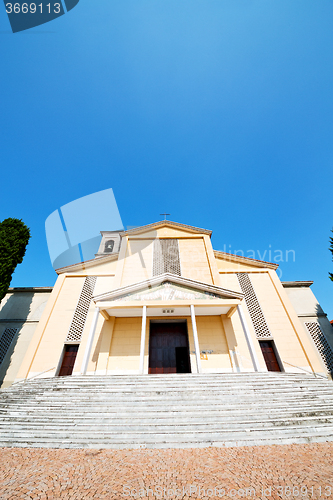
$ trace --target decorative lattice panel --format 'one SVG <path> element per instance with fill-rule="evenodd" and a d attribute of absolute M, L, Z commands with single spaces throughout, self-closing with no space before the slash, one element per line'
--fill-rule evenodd
<path fill-rule="evenodd" d="M 324 334 L 321 329 L 319 324 L 316 322 L 306 322 L 305 325 L 313 340 L 329 372 L 333 373 L 333 353 L 331 348 Z"/>
<path fill-rule="evenodd" d="M 96 282 L 97 277 L 86 277 L 79 299 L 78 303 L 75 310 L 71 324 L 67 335 L 66 342 L 80 342 L 87 316 Z"/>
<path fill-rule="evenodd" d="M 255 330 L 256 336 L 258 338 L 264 339 L 265 338 L 272 338 L 272 335 L 267 324 L 263 313 L 249 277 L 247 273 L 237 273 L 237 276 L 241 289 L 245 296 L 245 300 L 246 304 L 248 310 Z"/>
<path fill-rule="evenodd" d="M 179 247 L 177 239 L 156 239 L 154 242 L 153 272 L 153 277 L 165 273 L 169 273 L 181 276 L 180 260 L 179 253 Z"/>
<path fill-rule="evenodd" d="M 0 366 L 3 361 L 8 350 L 18 330 L 18 328 L 6 328 L 3 333 L 0 340 Z"/>

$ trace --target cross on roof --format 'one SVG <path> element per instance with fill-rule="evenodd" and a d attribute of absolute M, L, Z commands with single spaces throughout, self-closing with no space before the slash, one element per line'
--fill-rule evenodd
<path fill-rule="evenodd" d="M 163 214 L 159 214 L 164 216 L 164 220 L 166 220 L 166 216 L 171 215 L 168 213 L 161 213 Z"/>

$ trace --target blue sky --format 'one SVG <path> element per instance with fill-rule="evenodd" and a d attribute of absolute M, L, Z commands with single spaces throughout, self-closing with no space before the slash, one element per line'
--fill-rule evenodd
<path fill-rule="evenodd" d="M 331 1 L 287 0 L 81 0 L 71 12 L 45 25 L 12 35 L 4 7 L 0 7 L 0 113 L 2 125 L 0 131 L 1 189 L 0 220 L 9 217 L 22 218 L 31 229 L 32 237 L 26 256 L 13 277 L 12 286 L 36 286 L 53 285 L 56 278 L 47 251 L 44 223 L 48 215 L 63 204 L 102 189 L 113 188 L 124 225 L 144 225 L 161 219 L 160 212 L 168 211 L 172 220 L 214 230 L 212 240 L 215 249 L 254 251 L 268 259 L 268 252 L 294 250 L 287 262 L 280 262 L 283 280 L 314 280 L 313 290 L 331 320 L 333 316 L 333 283 L 327 279 L 333 265 L 328 248 L 333 219 L 331 189 L 333 178 L 333 97 L 333 5 Z"/>

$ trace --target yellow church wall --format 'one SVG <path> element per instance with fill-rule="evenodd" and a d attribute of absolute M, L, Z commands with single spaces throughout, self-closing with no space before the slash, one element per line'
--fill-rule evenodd
<path fill-rule="evenodd" d="M 306 331 L 297 315 L 295 310 L 291 303 L 289 298 L 280 280 L 274 271 L 270 271 L 269 275 L 272 284 L 288 318 L 293 328 L 295 334 L 299 341 L 306 356 L 308 362 L 314 371 L 321 373 L 326 373 L 326 368 L 310 336 Z"/>
<path fill-rule="evenodd" d="M 226 337 L 220 316 L 198 316 L 196 319 L 200 351 L 212 351 L 211 353 L 201 354 L 201 362 L 202 372 L 205 373 L 231 372 L 232 369 Z"/>
<path fill-rule="evenodd" d="M 94 296 L 100 294 L 110 292 L 108 291 L 114 290 L 115 286 L 114 287 L 115 280 L 115 276 L 98 276 L 96 282 L 96 283 L 93 294 Z"/>
<path fill-rule="evenodd" d="M 128 242 L 125 261 L 122 270 L 121 287 L 129 285 L 138 282 L 146 280 L 152 277 L 153 255 L 153 242 L 149 240 L 129 240 Z"/>
<path fill-rule="evenodd" d="M 220 286 L 223 288 L 240 293 L 242 293 L 236 274 L 228 273 L 224 274 L 220 274 Z"/>
<path fill-rule="evenodd" d="M 270 277 L 269 273 L 258 274 L 252 272 L 249 276 L 268 325 L 271 332 L 278 352 L 284 367 L 285 371 L 295 371 L 295 366 L 305 369 L 311 370 L 311 364 L 315 371 L 322 371 L 322 367 L 318 357 L 315 354 L 309 343 L 305 342 L 301 340 L 307 354 L 306 356 L 294 327 L 287 314 L 285 307 L 274 286 Z M 302 337 L 306 337 L 304 335 L 302 329 Z M 299 322 L 298 317 L 295 321 Z M 294 366 L 287 365 L 289 363 Z"/>
<path fill-rule="evenodd" d="M 68 277 L 63 280 L 61 291 L 58 295 L 50 297 L 50 302 L 47 306 L 41 319 L 40 325 L 41 329 L 36 330 L 36 337 L 30 346 L 33 351 L 28 352 L 27 356 L 22 365 L 18 378 L 25 378 L 29 372 L 29 377 L 34 376 L 46 370 L 45 376 L 50 376 L 55 373 L 58 366 L 63 347 L 84 282 L 85 277 Z M 44 314 L 47 315 L 45 319 Z"/>
<path fill-rule="evenodd" d="M 96 344 L 92 358 L 95 368 L 95 375 L 106 375 L 107 373 L 109 359 L 116 317 L 110 317 L 109 320 L 104 320 L 100 332 L 98 340 Z"/>
<path fill-rule="evenodd" d="M 203 236 L 208 262 L 212 279 L 214 285 L 219 286 L 220 286 L 219 270 L 218 269 L 210 237 L 207 234 L 203 235 Z"/>
<path fill-rule="evenodd" d="M 203 237 L 199 238 L 193 239 L 180 239 L 179 242 L 181 273 L 183 277 L 206 283 L 211 284 L 213 283 L 212 277 L 208 261 L 206 250 Z"/>
<path fill-rule="evenodd" d="M 91 261 L 88 266 L 84 263 L 77 266 L 73 266 L 74 270 L 69 267 L 65 269 L 64 273 L 60 273 L 69 276 L 88 276 L 111 275 L 115 275 L 117 267 L 117 263 L 118 259 L 113 257 L 111 257 L 109 261 L 105 262 L 99 262 L 99 259 L 95 259 L 92 264 Z M 104 261 L 104 258 L 100 259 Z"/>
<path fill-rule="evenodd" d="M 141 338 L 141 329 L 142 319 L 139 317 L 135 317 L 131 318 L 116 318 L 113 331 L 111 346 L 108 363 L 107 372 L 109 374 L 135 374 L 139 373 L 140 344 Z"/>

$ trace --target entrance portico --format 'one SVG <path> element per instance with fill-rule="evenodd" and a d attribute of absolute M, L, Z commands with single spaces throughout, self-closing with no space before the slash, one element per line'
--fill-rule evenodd
<path fill-rule="evenodd" d="M 222 318 L 230 320 L 233 315 L 238 313 L 253 365 L 253 369 L 257 371 L 259 366 L 250 333 L 241 306 L 243 294 L 212 285 L 205 284 L 166 273 L 155 278 L 94 297 L 96 309 L 84 355 L 81 372 L 86 373 L 96 330 L 98 316 L 101 314 L 106 321 L 114 322 L 116 318 L 141 318 L 141 330 L 139 360 L 139 374 L 149 373 L 149 365 L 145 359 L 149 354 L 149 348 L 147 348 L 147 337 L 150 332 L 150 323 L 158 320 L 162 322 L 182 320 L 187 322 L 192 335 L 188 338 L 190 347 L 194 348 L 191 352 L 191 372 L 202 373 L 201 359 L 207 359 L 207 352 L 212 354 L 213 350 L 205 350 L 200 346 L 197 322 L 201 317 L 217 319 L 223 333 Z M 241 365 L 235 361 L 235 350 L 226 339 L 226 346 L 232 371 L 241 371 Z M 212 324 L 212 336 L 217 327 Z M 216 351 L 221 355 L 221 349 Z"/>

